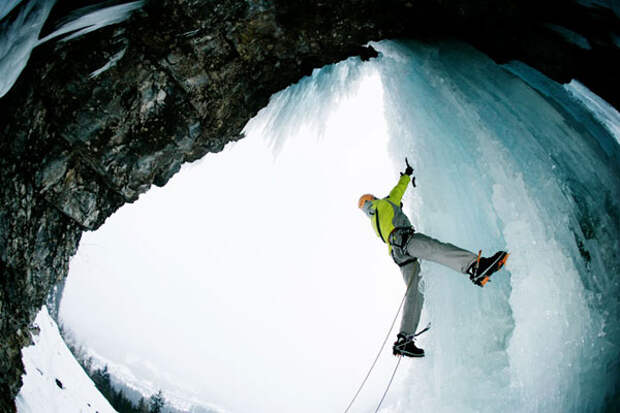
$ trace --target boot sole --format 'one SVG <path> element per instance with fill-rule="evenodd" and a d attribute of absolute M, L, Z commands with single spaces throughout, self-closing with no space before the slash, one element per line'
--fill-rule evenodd
<path fill-rule="evenodd" d="M 497 265 L 497 269 L 494 271 L 499 271 L 505 264 L 507 260 L 510 255 L 510 253 L 506 253 L 502 256 L 498 257 L 498 260 L 494 263 L 489 266 L 485 272 L 485 273 L 489 271 L 494 265 Z M 484 286 L 490 279 L 490 275 L 488 275 L 483 278 L 480 282 L 481 287 L 485 287 Z"/>
<path fill-rule="evenodd" d="M 424 353 L 420 354 L 415 354 L 399 353 L 397 354 L 393 354 L 396 356 L 402 356 L 416 358 L 420 358 L 425 356 L 425 354 Z"/>

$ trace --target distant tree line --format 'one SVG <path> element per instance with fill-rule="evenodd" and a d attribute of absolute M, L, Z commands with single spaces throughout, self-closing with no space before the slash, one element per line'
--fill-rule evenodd
<path fill-rule="evenodd" d="M 122 413 L 163 413 L 166 402 L 162 391 L 152 395 L 148 400 L 143 397 L 140 399 L 137 405 L 125 395 L 122 388 L 117 390 L 113 384 L 111 378 L 107 365 L 102 368 L 93 368 L 93 357 L 89 357 L 83 347 L 76 344 L 72 334 L 65 328 L 59 324 L 60 333 L 68 347 L 78 362 L 94 383 L 99 392 L 103 395 L 117 412 Z"/>
<path fill-rule="evenodd" d="M 143 396 L 136 405 L 124 395 L 123 389 L 116 390 L 111 381 L 107 365 L 103 368 L 97 369 L 93 371 L 87 372 L 95 384 L 97 388 L 101 393 L 119 413 L 162 413 L 166 403 L 162 390 L 151 396 L 148 402 Z"/>

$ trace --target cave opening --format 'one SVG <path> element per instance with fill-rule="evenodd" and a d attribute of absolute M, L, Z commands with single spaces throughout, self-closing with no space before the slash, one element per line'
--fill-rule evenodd
<path fill-rule="evenodd" d="M 183 168 L 164 188 L 153 188 L 134 203 L 123 206 L 97 231 L 84 234 L 77 254 L 71 262 L 59 316 L 65 326 L 100 362 L 108 365 L 112 374 L 148 395 L 163 387 L 166 397 L 180 405 L 194 399 L 204 406 L 212 404 L 234 411 L 331 411 L 341 406 L 365 367 L 360 361 L 367 359 L 402 293 L 400 275 L 367 228 L 366 218 L 356 209 L 357 197 L 367 191 L 388 192 L 398 178 L 398 167 L 388 151 L 388 130 L 384 114 L 381 78 L 375 64 L 363 64 L 356 58 L 322 69 L 280 93 L 245 128 L 246 138 Z M 388 363 L 381 363 L 377 372 L 387 374 Z M 380 379 L 369 384 L 375 393 L 379 391 Z M 348 346 L 343 341 L 368 344 Z"/>
<path fill-rule="evenodd" d="M 517 406 L 524 410 L 617 410 L 620 336 L 618 274 L 619 193 L 618 114 L 579 82 L 618 107 L 613 61 L 618 61 L 617 10 L 607 1 L 552 2 L 542 8 L 535 1 L 504 4 L 394 1 L 379 5 L 373 1 L 299 5 L 295 2 L 190 2 L 167 2 L 81 1 L 94 6 L 74 12 L 76 1 L 14 1 L 0 7 L 3 39 L 0 86 L 6 122 L 1 131 L 2 197 L 5 208 L 0 212 L 1 289 L 0 410 L 12 411 L 33 395 L 45 406 L 31 411 L 49 410 L 44 383 L 65 395 L 77 391 L 69 373 L 57 378 L 41 365 L 33 370 L 30 355 L 49 333 L 36 315 L 55 281 L 64 277 L 82 231 L 97 228 L 121 204 L 133 201 L 151 185 L 164 185 L 183 163 L 220 150 L 226 142 L 237 139 L 239 131 L 273 93 L 316 68 L 358 54 L 368 57 L 372 50 L 359 47 L 371 39 L 410 37 L 429 40 L 449 36 L 468 42 L 504 65 L 500 69 L 462 47 L 394 47 L 383 43 L 379 62 L 391 165 L 382 171 L 397 171 L 403 153 L 412 158 L 423 183 L 406 203 L 420 230 L 475 248 L 508 248 L 514 252 L 509 277 L 499 281 L 492 293 L 471 293 L 464 282 L 431 266 L 425 267 L 426 316 L 434 320 L 433 335 L 425 338 L 429 356 L 423 369 L 406 369 L 386 403 L 397 410 L 496 410 Z M 95 33 L 66 42 L 46 42 L 52 33 L 70 36 L 99 28 Z M 29 372 L 25 389 L 17 400 L 24 364 Z M 478 398 L 470 396 L 486 384 L 495 391 Z M 310 89 L 334 89 L 334 82 L 311 83 Z M 82 21 L 78 26 L 60 27 L 65 17 Z M 276 154 L 285 140 L 272 138 Z M 556 80 L 569 85 L 555 84 L 527 64 Z"/>
<path fill-rule="evenodd" d="M 404 288 L 398 272 L 354 204 L 361 193 L 386 194 L 395 183 L 406 155 L 416 168 L 418 187 L 408 192 L 404 202 L 416 229 L 472 250 L 508 249 L 513 255 L 507 272 L 482 291 L 472 287 L 468 280 L 434 264 L 423 263 L 425 304 L 422 321 L 433 321 L 433 332 L 421 340 L 429 354 L 402 369 L 386 402 L 393 409 L 497 411 L 501 408 L 574 411 L 603 408 L 614 404 L 619 339 L 617 265 L 605 266 L 617 256 L 617 202 L 619 196 L 618 142 L 600 112 L 584 106 L 586 96 L 573 85 L 560 85 L 519 62 L 500 66 L 468 45 L 450 42 L 433 44 L 403 41 L 372 44 L 381 56 L 366 63 L 354 58 L 321 69 L 272 97 L 270 104 L 245 126 L 246 139 L 228 145 L 225 151 L 187 166 L 162 189 L 152 189 L 134 204 L 123 207 L 97 233 L 85 234 L 67 283 L 60 317 L 101 357 L 137 386 L 166 387 L 170 398 L 241 411 L 329 411 L 344 407 L 378 346 Z M 384 386 L 393 362 L 388 349 L 358 404 L 371 408 Z M 600 217 L 584 230 L 584 211 Z M 480 398 L 474 390 L 486 385 L 494 390 Z M 104 351 L 95 347 L 115 339 Z M 128 264 L 137 255 L 143 263 Z"/>

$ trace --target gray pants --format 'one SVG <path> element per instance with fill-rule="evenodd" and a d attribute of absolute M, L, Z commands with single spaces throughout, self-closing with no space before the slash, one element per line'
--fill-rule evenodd
<path fill-rule="evenodd" d="M 408 255 L 420 259 L 432 261 L 448 267 L 464 274 L 478 256 L 471 252 L 457 247 L 451 244 L 444 243 L 420 233 L 415 232 L 411 237 L 405 247 Z M 420 271 L 420 265 L 418 260 L 400 267 L 406 286 L 411 282 L 407 292 L 403 315 L 401 322 L 400 332 L 406 335 L 411 335 L 415 334 L 419 321 L 423 303 L 423 294 L 419 291 Z"/>

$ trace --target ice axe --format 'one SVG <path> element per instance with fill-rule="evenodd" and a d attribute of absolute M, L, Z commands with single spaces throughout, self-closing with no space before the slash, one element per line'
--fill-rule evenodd
<path fill-rule="evenodd" d="M 414 170 L 414 169 L 409 163 L 407 158 L 405 158 L 407 168 L 406 171 L 411 170 L 411 174 L 412 176 L 411 181 L 414 188 L 416 187 L 415 178 L 416 177 L 412 175 Z"/>

